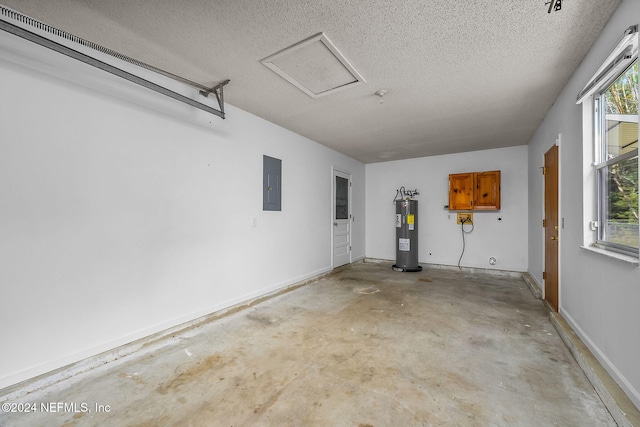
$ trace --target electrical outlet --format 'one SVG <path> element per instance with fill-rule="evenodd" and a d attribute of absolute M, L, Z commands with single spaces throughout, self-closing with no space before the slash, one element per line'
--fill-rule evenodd
<path fill-rule="evenodd" d="M 458 212 L 457 215 L 457 224 L 462 224 L 462 220 L 464 219 L 465 220 L 465 224 L 472 224 L 473 222 L 473 213 L 469 212 Z"/>

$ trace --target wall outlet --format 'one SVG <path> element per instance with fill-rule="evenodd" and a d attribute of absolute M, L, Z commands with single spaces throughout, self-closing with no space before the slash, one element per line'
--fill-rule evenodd
<path fill-rule="evenodd" d="M 457 224 L 462 224 L 462 220 L 465 219 L 465 224 L 472 224 L 473 222 L 473 213 L 469 212 L 458 212 L 457 215 Z"/>

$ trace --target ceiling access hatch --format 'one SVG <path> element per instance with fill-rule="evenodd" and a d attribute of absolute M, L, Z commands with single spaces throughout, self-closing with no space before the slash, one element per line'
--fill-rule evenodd
<path fill-rule="evenodd" d="M 324 33 L 320 33 L 293 45 L 262 60 L 263 64 L 311 97 L 316 98 L 366 82 L 363 78 L 333 44 Z"/>

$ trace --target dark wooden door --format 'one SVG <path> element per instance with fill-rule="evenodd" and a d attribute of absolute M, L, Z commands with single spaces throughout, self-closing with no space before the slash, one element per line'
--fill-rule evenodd
<path fill-rule="evenodd" d="M 545 218 L 543 222 L 544 227 L 545 249 L 545 271 L 544 275 L 545 289 L 545 299 L 554 310 L 558 311 L 559 300 L 558 283 L 558 255 L 559 249 L 558 193 L 558 146 L 553 146 L 549 151 L 545 153 L 544 178 L 544 212 Z"/>

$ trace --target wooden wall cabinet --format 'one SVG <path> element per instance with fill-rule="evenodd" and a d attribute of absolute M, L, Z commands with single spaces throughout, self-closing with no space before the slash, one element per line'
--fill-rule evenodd
<path fill-rule="evenodd" d="M 449 174 L 449 210 L 500 210 L 500 171 L 488 171 L 486 172 L 474 172 L 455 174 Z"/>

